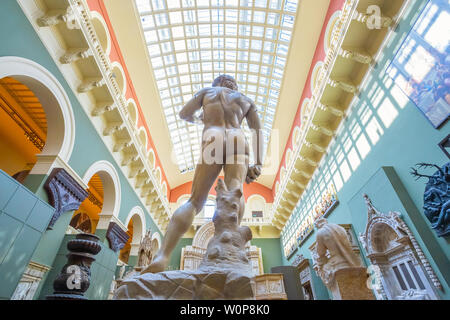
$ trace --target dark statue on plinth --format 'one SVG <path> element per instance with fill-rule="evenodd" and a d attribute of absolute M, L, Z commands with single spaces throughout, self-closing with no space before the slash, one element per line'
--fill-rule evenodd
<path fill-rule="evenodd" d="M 416 180 L 417 180 L 423 177 L 428 178 L 428 182 L 426 185 L 424 195 L 424 214 L 430 222 L 432 227 L 436 232 L 439 237 L 449 236 L 450 232 L 450 227 L 449 223 L 450 217 L 450 161 L 441 168 L 435 164 L 421 163 L 417 164 L 418 169 L 423 168 L 434 167 L 438 169 L 432 176 L 428 175 L 420 174 L 417 169 L 413 168 L 411 174 L 417 177 Z"/>

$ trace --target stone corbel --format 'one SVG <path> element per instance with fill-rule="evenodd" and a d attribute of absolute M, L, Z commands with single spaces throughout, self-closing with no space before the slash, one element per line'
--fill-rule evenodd
<path fill-rule="evenodd" d="M 41 17 L 37 19 L 37 25 L 40 27 L 45 27 L 54 26 L 61 23 L 65 23 L 68 29 L 80 29 L 80 26 L 73 11 L 71 7 L 66 8 L 68 9 L 54 10 L 49 11 Z"/>
<path fill-rule="evenodd" d="M 108 227 L 106 235 L 106 239 L 108 240 L 110 248 L 115 252 L 120 251 L 125 245 L 129 238 L 129 236 L 117 223 L 113 222 L 111 222 Z"/>
<path fill-rule="evenodd" d="M 83 82 L 79 85 L 78 90 L 79 93 L 85 93 L 92 90 L 92 89 L 101 87 L 107 84 L 104 78 L 86 78 L 88 79 L 84 79 Z"/>
<path fill-rule="evenodd" d="M 359 49 L 358 51 L 352 50 L 348 50 L 341 48 L 340 49 L 338 54 L 344 58 L 349 59 L 364 64 L 370 64 L 373 62 L 373 58 L 369 54 L 363 53 L 361 53 Z"/>
<path fill-rule="evenodd" d="M 132 145 L 132 141 L 128 139 L 121 139 L 116 141 L 113 147 L 113 152 L 119 152 L 126 148 L 130 147 Z"/>
<path fill-rule="evenodd" d="M 64 212 L 77 210 L 82 202 L 88 197 L 88 192 L 81 187 L 64 169 L 55 167 L 45 183 L 44 188 L 48 195 L 50 204 L 56 209 L 52 217 L 48 227 L 50 229 L 53 227 L 56 221 Z"/>
<path fill-rule="evenodd" d="M 63 64 L 69 64 L 73 62 L 77 61 L 81 59 L 85 59 L 93 55 L 92 50 L 89 48 L 70 48 L 60 57 L 59 61 Z"/>
<path fill-rule="evenodd" d="M 328 79 L 328 84 L 333 87 L 338 88 L 339 88 L 344 91 L 352 94 L 356 94 L 358 93 L 358 89 L 357 88 L 353 83 L 349 83 L 348 81 L 332 79 Z"/>
<path fill-rule="evenodd" d="M 297 174 L 298 174 L 308 179 L 309 179 L 313 176 L 310 174 L 309 174 L 303 170 L 300 170 L 294 167 L 293 170 L 294 173 Z M 315 149 L 313 145 L 308 142 L 306 142 L 306 145 L 309 147 L 311 147 Z"/>
<path fill-rule="evenodd" d="M 144 170 L 141 174 L 137 175 L 136 179 L 135 188 L 137 189 L 142 187 L 150 183 L 150 179 L 146 173 L 145 168 Z"/>
<path fill-rule="evenodd" d="M 125 154 L 122 160 L 121 165 L 123 166 L 127 166 L 131 163 L 137 160 L 140 157 L 136 154 L 132 154 L 128 153 L 126 154 Z"/>
<path fill-rule="evenodd" d="M 390 17 L 382 15 L 380 11 L 380 15 L 372 14 L 367 14 L 359 12 L 355 12 L 353 16 L 353 20 L 357 21 L 366 25 L 369 29 L 373 29 L 386 28 L 392 25 L 393 21 Z"/>
<path fill-rule="evenodd" d="M 306 146 L 315 150 L 318 152 L 323 153 L 325 153 L 326 149 L 323 147 L 309 141 L 306 141 L 304 142 Z M 308 178 L 310 177 L 304 176 Z"/>
<path fill-rule="evenodd" d="M 337 107 L 330 104 L 326 104 L 318 103 L 318 108 L 323 111 L 329 112 L 337 117 L 343 117 L 344 115 L 344 111 Z"/>
<path fill-rule="evenodd" d="M 305 190 L 306 186 L 303 184 L 291 178 L 289 178 L 289 183 L 295 184 L 294 185 L 302 190 Z"/>
<path fill-rule="evenodd" d="M 134 178 L 140 174 L 142 174 L 145 170 L 146 169 L 142 166 L 133 166 L 130 170 L 129 174 L 129 178 Z"/>
<path fill-rule="evenodd" d="M 163 207 L 160 201 L 156 201 L 151 204 L 150 209 L 151 212 L 155 212 L 159 211 L 161 207 Z"/>
<path fill-rule="evenodd" d="M 100 102 L 102 103 L 98 103 L 95 108 L 91 111 L 91 115 L 94 116 L 99 116 L 106 112 L 111 111 L 115 108 L 114 102 Z"/>
<path fill-rule="evenodd" d="M 332 137 L 334 134 L 335 133 L 331 130 L 320 125 L 312 123 L 311 125 L 311 129 L 315 131 L 319 132 L 330 137 Z"/>
<path fill-rule="evenodd" d="M 277 217 L 273 217 L 271 222 L 273 226 L 274 225 L 277 229 L 282 230 L 283 228 L 283 224 L 279 221 L 278 221 Z"/>
<path fill-rule="evenodd" d="M 153 203 L 157 201 L 157 198 L 155 197 L 151 194 L 149 194 L 146 198 L 146 205 L 150 207 Z"/>
<path fill-rule="evenodd" d="M 290 194 L 296 198 L 299 198 L 300 196 L 300 194 L 296 192 L 296 191 L 291 188 L 290 189 L 286 189 L 286 191 L 289 195 Z"/>
<path fill-rule="evenodd" d="M 109 136 L 113 134 L 118 131 L 119 131 L 125 127 L 125 124 L 122 122 L 112 122 L 107 124 L 103 131 L 103 135 L 105 136 Z"/>

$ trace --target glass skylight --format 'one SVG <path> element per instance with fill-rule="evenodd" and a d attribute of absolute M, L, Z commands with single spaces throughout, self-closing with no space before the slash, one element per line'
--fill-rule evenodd
<path fill-rule="evenodd" d="M 184 172 L 193 170 L 200 155 L 200 147 L 202 126 L 187 123 L 178 117 L 179 112 L 195 93 L 204 87 L 211 86 L 212 81 L 221 74 L 228 74 L 236 79 L 240 91 L 255 102 L 262 123 L 266 148 L 268 143 L 276 110 L 296 15 L 298 0 L 135 0 L 138 10 L 157 85 L 180 171 Z M 245 123 L 244 128 L 249 138 L 250 133 Z"/>

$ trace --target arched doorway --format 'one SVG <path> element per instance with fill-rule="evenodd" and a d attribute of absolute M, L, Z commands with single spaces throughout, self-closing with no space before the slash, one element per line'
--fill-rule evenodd
<path fill-rule="evenodd" d="M 138 264 L 139 248 L 141 244 L 141 241 L 144 237 L 146 228 L 145 219 L 144 213 L 141 207 L 138 206 L 133 208 L 127 218 L 126 224 L 127 228 L 127 233 L 130 237 L 124 246 L 120 251 L 119 258 L 122 262 L 131 266 L 135 266 Z"/>
<path fill-rule="evenodd" d="M 94 174 L 91 178 L 88 183 L 88 196 L 81 204 L 78 210 L 74 212 L 70 224 L 71 227 L 79 231 L 84 232 L 91 233 L 95 233 L 99 220 L 99 216 L 102 211 L 103 207 L 104 199 L 104 189 L 102 180 L 98 174 Z"/>
<path fill-rule="evenodd" d="M 110 223 L 114 219 L 115 222 L 120 224 L 125 231 L 125 226 L 119 221 L 118 216 L 120 208 L 121 190 L 119 177 L 115 168 L 110 162 L 103 160 L 100 161 L 96 162 L 89 167 L 84 175 L 83 180 L 89 187 L 88 190 L 90 193 L 88 197 L 85 201 L 87 205 L 94 204 L 97 208 L 92 208 L 91 212 L 95 212 L 97 219 L 95 231 L 98 234 L 100 229 L 106 233 Z M 105 234 L 99 234 L 102 238 Z"/>
<path fill-rule="evenodd" d="M 20 128 L 22 132 L 15 138 L 26 136 L 27 140 L 22 140 L 22 143 L 28 143 L 27 152 L 21 151 L 16 143 L 8 146 L 23 153 L 15 167 L 11 158 L 19 152 L 8 154 L 2 153 L 3 164 L 0 169 L 6 168 L 11 177 L 23 170 L 18 166 L 23 167 L 24 161 L 32 161 L 25 164 L 25 170 L 32 168 L 30 173 L 47 175 L 55 165 L 58 158 L 60 162 L 67 163 L 72 153 L 75 137 L 75 128 L 74 117 L 70 101 L 63 87 L 49 71 L 33 61 L 19 57 L 8 56 L 0 58 L 0 79 L 2 83 L 2 110 L 3 114 L 1 119 L 3 128 L 13 128 L 12 132 Z M 3 135 L 1 141 L 11 143 L 11 136 L 7 139 Z M 17 174 L 18 178 L 23 175 Z M 5 164 L 8 160 L 9 164 Z"/>
<path fill-rule="evenodd" d="M 47 133 L 47 117 L 40 100 L 28 86 L 15 78 L 11 77 L 5 77 L 0 80 L 0 152 L 2 156 L 0 158 L 0 168 L 22 184 L 37 161 L 36 155 L 42 152 L 46 143 Z"/>

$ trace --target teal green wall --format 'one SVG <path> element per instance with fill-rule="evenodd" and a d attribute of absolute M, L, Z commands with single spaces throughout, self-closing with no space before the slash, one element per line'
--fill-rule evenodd
<path fill-rule="evenodd" d="M 181 252 L 182 250 L 185 246 L 192 245 L 193 238 L 181 238 L 171 255 L 170 264 L 169 262 L 168 270 L 180 270 Z"/>
<path fill-rule="evenodd" d="M 264 273 L 271 273 L 271 268 L 274 267 L 283 265 L 282 254 L 280 250 L 280 238 L 255 238 L 251 240 L 251 244 L 261 248 L 262 257 L 263 263 Z"/>
<path fill-rule="evenodd" d="M 33 253 L 55 210 L 55 209 L 40 199 L 26 188 L 6 174 L 4 171 L 0 170 L 0 284 L 0 299 L 9 299 L 13 293 L 25 270 Z"/>
<path fill-rule="evenodd" d="M 449 121 L 438 130 L 433 127 L 413 102 L 408 99 L 393 82 L 386 73 L 386 69 L 417 17 L 425 2 L 416 1 L 401 22 L 393 39 L 387 45 L 379 62 L 370 75 L 366 86 L 362 91 L 348 118 L 344 122 L 332 146 L 308 186 L 321 186 L 338 177 L 344 181 L 343 186 L 337 192 L 340 203 L 327 219 L 331 222 L 343 224 L 351 223 L 357 232 L 361 232 L 366 222 L 366 211 L 361 194 L 366 191 L 374 197 L 374 205 L 385 212 L 397 210 L 404 214 L 405 220 L 421 244 L 427 257 L 430 261 L 444 286 L 444 292 L 440 292 L 441 297 L 449 299 L 448 278 L 450 253 L 448 240 L 437 237 L 423 214 L 423 196 L 425 184 L 423 180 L 416 181 L 410 174 L 410 168 L 421 161 L 443 165 L 449 161 L 437 145 L 450 131 Z M 322 190 L 309 188 L 303 195 L 287 224 L 285 230 L 292 227 L 299 212 L 306 210 L 308 200 L 314 204 Z M 283 256 L 283 264 L 290 264 L 298 253 L 307 257 L 311 256 L 308 248 L 315 240 L 315 232 L 302 245 L 297 253 L 288 260 Z M 365 140 L 370 146 L 370 151 L 365 156 L 360 149 L 360 143 Z M 353 168 L 349 157 L 350 152 L 356 152 L 360 163 L 353 162 Z M 345 180 L 342 173 L 345 166 L 349 168 L 350 176 Z M 379 171 L 382 166 L 391 167 L 388 174 Z M 386 119 L 389 114 L 396 116 L 391 123 Z M 368 190 L 363 189 L 367 185 L 372 185 Z"/>
<path fill-rule="evenodd" d="M 162 235 L 146 209 L 141 202 L 109 151 L 106 147 L 83 109 L 59 70 L 15 0 L 3 0 L 0 4 L 0 38 L 2 42 L 0 49 L 0 56 L 19 56 L 33 61 L 41 65 L 52 73 L 60 83 L 67 94 L 71 103 L 75 120 L 75 143 L 71 158 L 67 162 L 81 178 L 92 164 L 100 160 L 106 160 L 113 164 L 119 176 L 121 187 L 121 204 L 118 218 L 124 223 L 132 207 L 141 206 L 146 214 L 146 224 L 147 228 Z M 45 232 L 42 239 L 38 238 L 39 244 L 33 256 L 32 260 L 48 266 L 52 266 L 70 220 L 71 213 L 65 213 L 58 220 L 53 230 Z M 48 201 L 45 190 L 43 190 L 43 183 L 46 179 L 45 175 L 27 177 L 25 185 L 43 200 Z M 89 142 L 89 150 L 88 157 L 86 152 L 87 142 Z M 22 261 L 23 266 L 27 265 L 29 261 Z"/>

